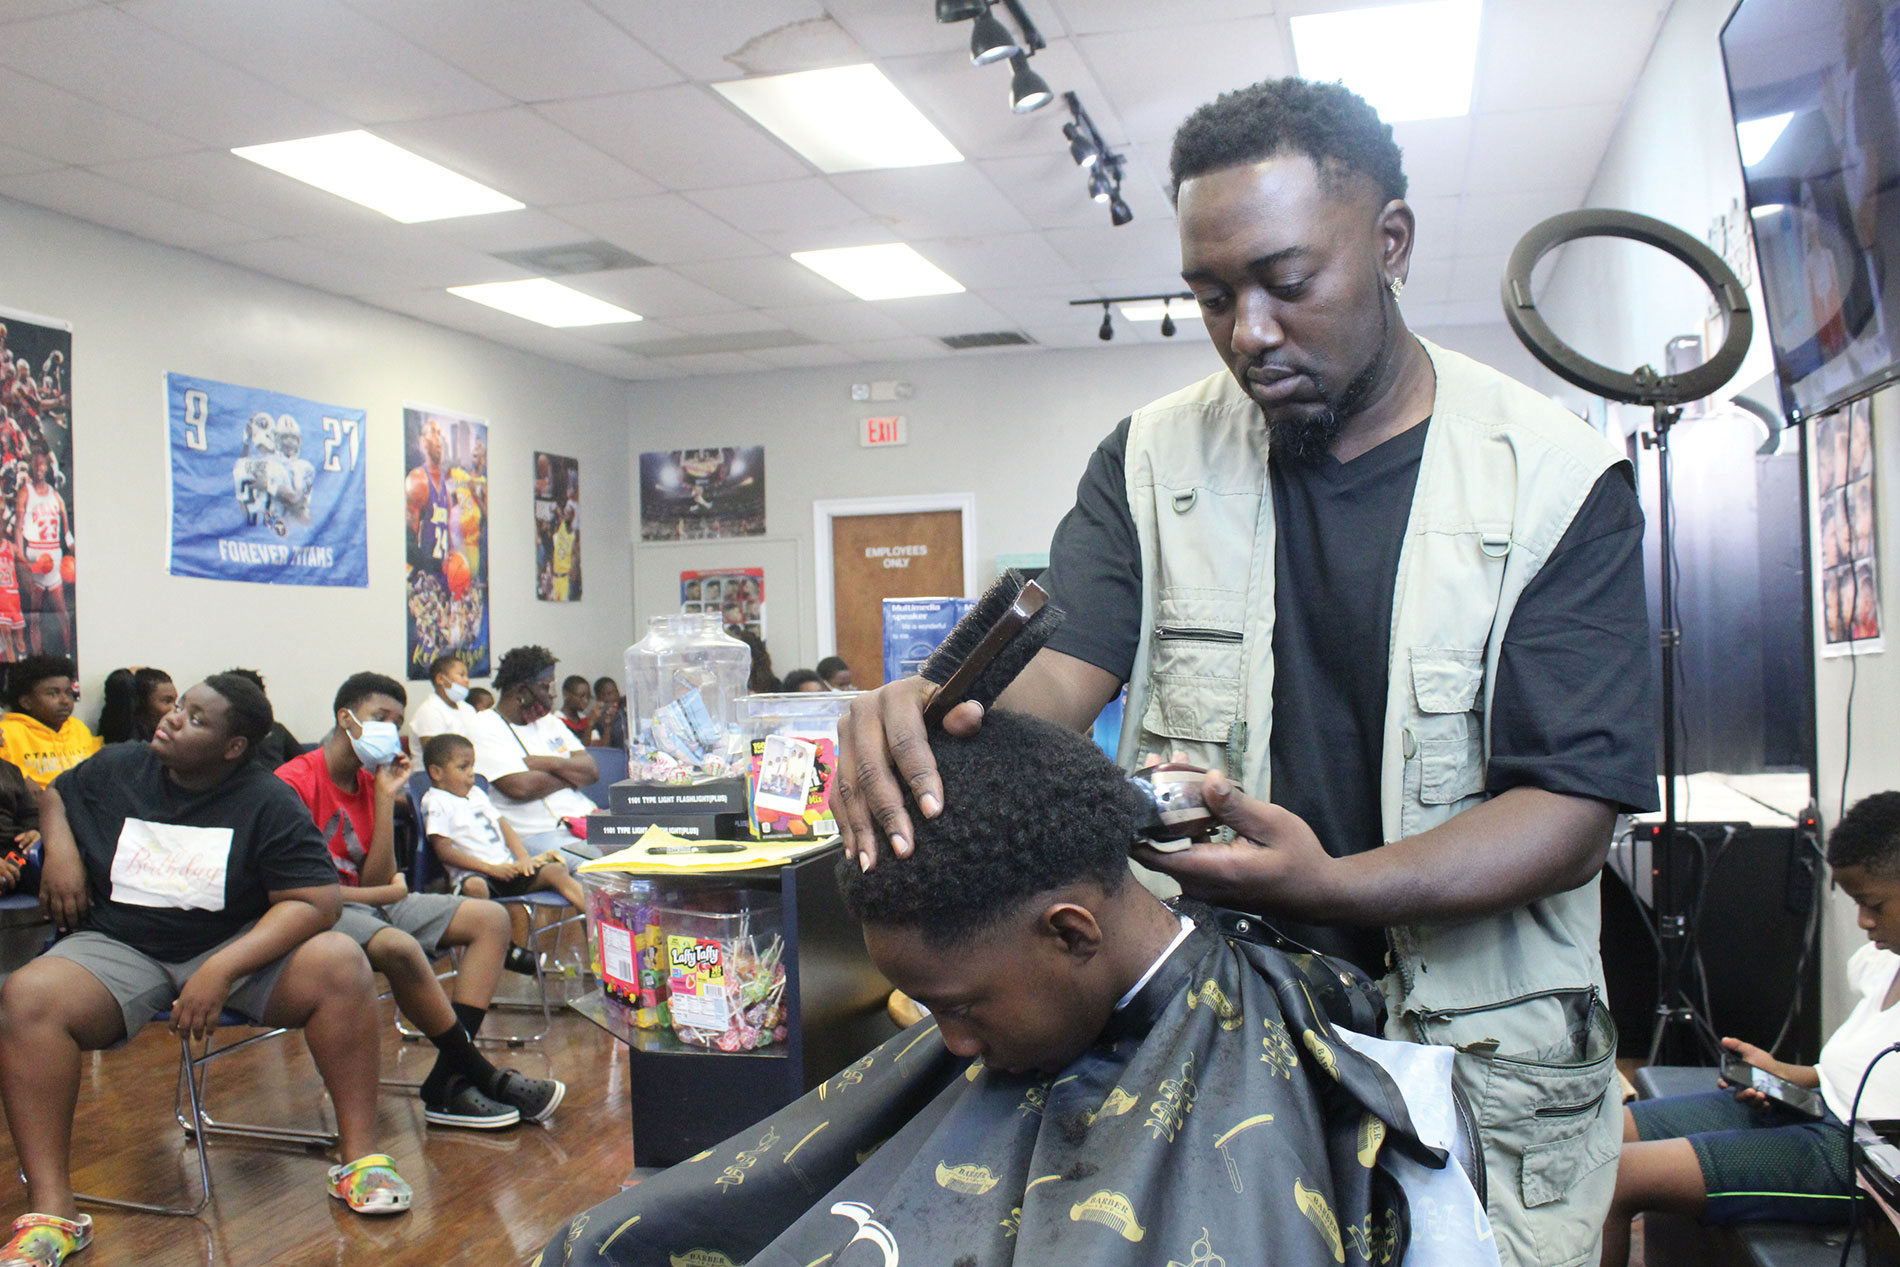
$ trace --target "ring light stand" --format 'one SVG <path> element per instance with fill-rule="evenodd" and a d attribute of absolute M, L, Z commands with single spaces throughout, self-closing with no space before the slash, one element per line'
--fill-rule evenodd
<path fill-rule="evenodd" d="M 1726 263 L 1705 244 L 1672 225 L 1633 212 L 1587 208 L 1553 217 L 1532 228 L 1513 249 L 1500 285 L 1506 321 L 1538 362 L 1566 381 L 1605 398 L 1652 408 L 1652 426 L 1641 442 L 1656 451 L 1659 476 L 1660 599 L 1664 791 L 1663 820 L 1656 843 L 1667 852 L 1677 843 L 1676 782 L 1678 776 L 1676 670 L 1681 640 L 1674 593 L 1674 537 L 1669 436 L 1686 403 L 1706 398 L 1726 384 L 1740 367 L 1752 338 L 1753 318 L 1744 289 Z M 1631 372 L 1619 372 L 1585 357 L 1559 340 L 1537 309 L 1531 291 L 1531 272 L 1546 253 L 1576 239 L 1602 236 L 1622 238 L 1653 246 L 1688 266 L 1707 287 L 1725 320 L 1726 337 L 1717 352 L 1702 364 L 1677 375 L 1660 374 L 1647 364 Z M 1671 1025 L 1685 1023 L 1696 1037 L 1698 1018 L 1688 990 L 1689 916 L 1678 908 L 1673 872 L 1665 857 L 1654 869 L 1653 909 L 1659 952 L 1656 1024 L 1648 1059 L 1656 1064 Z"/>

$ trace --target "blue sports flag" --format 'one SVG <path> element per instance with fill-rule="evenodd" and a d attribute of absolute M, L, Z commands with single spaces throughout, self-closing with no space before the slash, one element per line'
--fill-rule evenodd
<path fill-rule="evenodd" d="M 322 404 L 273 392 L 170 373 L 167 378 L 171 524 L 169 571 L 175 575 L 272 584 L 368 587 L 364 410 Z"/>

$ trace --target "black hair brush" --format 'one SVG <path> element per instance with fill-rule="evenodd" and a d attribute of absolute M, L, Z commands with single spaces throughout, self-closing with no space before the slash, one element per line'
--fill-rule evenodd
<path fill-rule="evenodd" d="M 938 726 L 950 710 L 966 700 L 975 700 L 987 710 L 1061 625 L 1065 615 L 1037 582 L 1027 581 L 1016 569 L 1008 569 L 998 578 L 919 669 L 921 677 L 939 686 L 924 714 L 927 725 Z"/>

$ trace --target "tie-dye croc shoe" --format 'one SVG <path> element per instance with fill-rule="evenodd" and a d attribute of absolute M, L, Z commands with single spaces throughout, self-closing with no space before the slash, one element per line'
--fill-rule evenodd
<path fill-rule="evenodd" d="M 409 1210 L 413 1199 L 413 1191 L 394 1169 L 392 1158 L 385 1154 L 368 1154 L 354 1161 L 330 1168 L 327 1174 L 330 1194 L 346 1203 L 352 1211 L 361 1214 L 393 1214 Z"/>

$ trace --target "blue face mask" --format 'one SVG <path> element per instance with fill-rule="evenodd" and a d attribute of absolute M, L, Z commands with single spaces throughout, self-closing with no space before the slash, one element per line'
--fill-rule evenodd
<path fill-rule="evenodd" d="M 446 687 L 446 695 L 452 704 L 459 705 L 465 702 L 470 692 L 470 688 L 466 684 L 452 683 Z"/>
<path fill-rule="evenodd" d="M 371 770 L 378 769 L 395 759 L 401 753 L 401 742 L 398 727 L 392 723 L 380 721 L 362 721 L 350 713 L 351 720 L 356 721 L 362 732 L 360 736 L 349 736 L 352 747 L 364 767 Z"/>

